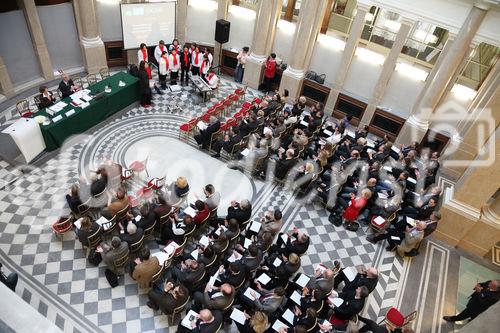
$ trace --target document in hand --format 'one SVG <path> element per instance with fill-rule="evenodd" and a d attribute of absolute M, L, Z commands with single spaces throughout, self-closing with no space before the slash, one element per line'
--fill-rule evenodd
<path fill-rule="evenodd" d="M 271 281 L 271 279 L 266 273 L 262 273 L 257 279 L 257 281 L 264 285 L 265 285 Z"/>
<path fill-rule="evenodd" d="M 252 296 L 251 291 L 254 291 L 256 295 L 257 298 L 261 298 L 259 297 L 262 295 L 256 291 L 249 287 L 248 287 L 244 293 L 244 296 L 253 301 L 257 299 Z"/>
<path fill-rule="evenodd" d="M 181 325 L 190 330 L 193 330 L 192 323 L 195 323 L 197 319 L 198 313 L 192 310 L 190 310 L 186 315 L 181 322 Z"/>
<path fill-rule="evenodd" d="M 281 322 L 278 318 L 272 326 L 272 329 L 276 331 L 277 332 L 279 332 L 282 327 L 283 329 L 283 327 L 288 329 L 289 327 L 282 322 Z"/>
<path fill-rule="evenodd" d="M 297 278 L 295 282 L 302 288 L 306 286 L 310 280 L 310 277 L 302 273 L 300 273 L 298 278 Z"/>
<path fill-rule="evenodd" d="M 236 308 L 233 308 L 233 310 L 230 316 L 230 318 L 239 323 L 243 325 L 244 323 L 245 325 L 246 318 L 244 312 L 243 312 Z"/>
<path fill-rule="evenodd" d="M 294 321 L 294 317 L 295 317 L 294 313 L 289 309 L 288 309 L 283 313 L 282 318 L 284 319 L 289 323 L 292 325 L 293 325 Z"/>

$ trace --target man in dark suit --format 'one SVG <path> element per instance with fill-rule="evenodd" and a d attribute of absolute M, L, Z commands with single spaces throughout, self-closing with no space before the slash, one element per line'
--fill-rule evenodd
<path fill-rule="evenodd" d="M 118 275 L 124 275 L 124 266 L 120 267 L 115 267 L 115 261 L 123 257 L 129 253 L 129 249 L 127 243 L 119 239 L 121 238 L 114 236 L 111 241 L 111 246 L 105 243 L 98 247 L 97 247 L 96 251 L 102 253 L 102 258 L 104 262 L 111 271 Z"/>
<path fill-rule="evenodd" d="M 212 135 L 218 131 L 219 131 L 220 127 L 220 120 L 213 116 L 211 116 L 209 121 L 209 125 L 204 130 L 200 130 L 200 133 L 194 136 L 195 139 L 199 146 L 200 145 L 201 145 L 203 149 L 207 149 L 211 141 Z"/>
<path fill-rule="evenodd" d="M 367 287 L 361 286 L 356 289 L 354 293 L 350 291 L 347 293 L 340 293 L 338 297 L 343 299 L 343 303 L 339 306 L 334 308 L 334 316 L 341 320 L 349 320 L 355 315 L 361 312 L 364 306 L 366 298 L 369 294 Z"/>
<path fill-rule="evenodd" d="M 251 291 L 252 296 L 255 298 L 254 305 L 257 310 L 269 315 L 276 311 L 282 302 L 285 294 L 285 291 L 283 287 L 278 287 L 271 291 L 264 289 L 257 283 L 257 289 L 261 296 L 257 298 L 255 292 Z"/>
<path fill-rule="evenodd" d="M 175 284 L 171 282 L 166 282 L 163 292 L 153 288 L 148 292 L 148 300 L 147 305 L 154 310 L 161 310 L 165 314 L 173 314 L 174 309 L 182 305 L 187 301 L 189 297 L 189 293 L 186 287 L 180 284 Z"/>
<path fill-rule="evenodd" d="M 230 207 L 228 207 L 227 212 L 226 220 L 228 221 L 232 219 L 234 219 L 238 221 L 240 225 L 245 222 L 249 221 L 250 218 L 252 214 L 252 209 L 251 204 L 248 200 L 244 199 L 239 203 L 235 201 L 232 201 Z"/>
<path fill-rule="evenodd" d="M 223 321 L 223 317 L 222 312 L 218 311 L 211 311 L 207 309 L 204 309 L 200 311 L 197 319 L 192 321 L 192 329 L 185 328 L 180 322 L 177 331 L 179 333 L 216 333 L 222 325 Z"/>
<path fill-rule="evenodd" d="M 334 283 L 334 288 L 337 289 L 339 284 L 344 281 L 343 291 L 346 291 L 350 289 L 353 290 L 361 286 L 366 286 L 370 294 L 374 290 L 378 282 L 378 272 L 376 268 L 371 267 L 366 270 L 364 268 L 359 270 L 355 277 L 354 277 L 353 281 L 349 281 L 346 276 L 343 269 L 335 276 Z"/>
<path fill-rule="evenodd" d="M 130 222 L 129 222 L 126 228 L 127 232 L 120 235 L 120 239 L 123 241 L 127 242 L 127 243 L 129 247 L 133 244 L 137 243 L 142 238 L 144 233 L 142 228 L 138 228 L 134 223 Z"/>
<path fill-rule="evenodd" d="M 242 138 L 238 131 L 238 128 L 234 128 L 229 130 L 227 134 L 224 137 L 224 139 L 220 139 L 215 141 L 212 146 L 212 150 L 216 153 L 211 156 L 218 159 L 220 156 L 221 149 L 224 149 L 227 153 L 231 153 L 234 146 L 239 143 L 242 139 Z"/>
<path fill-rule="evenodd" d="M 457 315 L 453 316 L 444 316 L 443 319 L 450 322 L 461 321 L 470 318 L 471 321 L 486 310 L 492 305 L 496 303 L 500 298 L 500 293 L 499 288 L 500 280 L 491 280 L 481 283 L 477 283 L 474 288 L 474 292 L 469 296 L 469 300 L 465 308 L 462 312 Z"/>
<path fill-rule="evenodd" d="M 238 127 L 241 137 L 244 137 L 248 135 L 256 129 L 258 125 L 256 116 L 254 115 L 247 115 L 242 121 Z"/>
<path fill-rule="evenodd" d="M 136 226 L 141 229 L 146 230 L 154 225 L 156 220 L 156 215 L 154 211 L 149 205 L 149 204 L 146 203 L 142 205 L 140 209 L 140 213 L 141 217 L 139 221 L 135 222 Z"/>
<path fill-rule="evenodd" d="M 296 228 L 294 228 L 292 233 L 287 233 L 287 239 L 286 244 L 282 238 L 282 233 L 279 234 L 277 244 L 273 246 L 273 251 L 283 254 L 287 256 L 292 253 L 294 253 L 300 256 L 306 252 L 310 243 L 310 239 L 308 235 L 300 231 Z"/>
<path fill-rule="evenodd" d="M 244 281 L 246 277 L 245 272 L 241 264 L 237 261 L 229 264 L 227 269 L 224 270 L 224 266 L 221 265 L 219 272 L 219 278 L 223 284 L 226 283 L 236 287 L 240 286 Z"/>
<path fill-rule="evenodd" d="M 275 177 L 281 180 L 283 180 L 286 176 L 291 168 L 296 164 L 296 160 L 294 159 L 294 155 L 295 153 L 293 149 L 288 149 L 286 152 L 286 158 L 284 159 L 278 159 L 276 162 Z"/>
<path fill-rule="evenodd" d="M 251 244 L 248 249 L 248 254 L 241 259 L 241 263 L 245 269 L 247 276 L 253 271 L 258 268 L 262 260 L 263 255 L 261 250 L 254 244 Z"/>
<path fill-rule="evenodd" d="M 229 284 L 225 283 L 220 286 L 219 288 L 207 285 L 205 288 L 204 293 L 198 291 L 194 293 L 193 298 L 196 304 L 200 307 L 212 310 L 218 310 L 222 311 L 231 305 L 234 299 L 235 295 L 235 291 L 234 287 Z"/>
<path fill-rule="evenodd" d="M 72 80 L 67 74 L 63 74 L 61 82 L 60 82 L 58 87 L 61 92 L 62 98 L 65 98 L 69 96 L 79 89 L 78 88 L 77 86 L 76 88 Z"/>
<path fill-rule="evenodd" d="M 188 259 L 176 266 L 172 270 L 173 276 L 175 276 L 179 282 L 186 286 L 191 286 L 202 277 L 205 271 L 205 265 L 202 263 L 198 263 L 196 260 Z"/>

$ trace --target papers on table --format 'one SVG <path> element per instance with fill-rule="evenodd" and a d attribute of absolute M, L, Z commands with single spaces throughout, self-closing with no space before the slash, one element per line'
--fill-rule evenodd
<path fill-rule="evenodd" d="M 246 238 L 244 240 L 243 246 L 245 249 L 249 249 L 248 248 L 252 243 L 252 241 L 250 239 Z"/>
<path fill-rule="evenodd" d="M 294 291 L 290 297 L 291 300 L 295 303 L 300 306 L 301 304 L 301 298 L 302 296 L 296 291 Z"/>
<path fill-rule="evenodd" d="M 92 100 L 92 97 L 88 95 L 83 95 L 80 99 L 88 103 L 89 102 Z"/>
<path fill-rule="evenodd" d="M 65 113 L 66 117 L 68 117 L 74 114 L 76 112 L 74 111 L 76 110 L 72 109 L 70 110 Z"/>
<path fill-rule="evenodd" d="M 324 131 L 323 129 L 323 133 L 329 136 L 333 135 L 334 134 L 330 131 L 325 129 Z"/>
<path fill-rule="evenodd" d="M 230 318 L 239 323 L 243 325 L 246 321 L 245 313 L 236 308 L 233 308 L 233 310 L 230 316 Z"/>
<path fill-rule="evenodd" d="M 80 104 L 80 107 L 83 109 L 89 106 L 91 104 L 87 102 L 83 102 L 85 103 Z"/>
<path fill-rule="evenodd" d="M 199 242 L 203 247 L 207 247 L 208 246 L 210 242 L 209 238 L 205 235 L 203 236 L 202 236 Z"/>
<path fill-rule="evenodd" d="M 52 120 L 54 123 L 59 121 L 63 118 L 62 115 L 59 115 L 53 118 L 52 119 Z"/>
<path fill-rule="evenodd" d="M 169 255 L 173 255 L 179 246 L 176 242 L 171 242 L 165 247 L 164 247 L 163 251 L 167 253 Z"/>
<path fill-rule="evenodd" d="M 340 298 L 336 297 L 336 298 L 331 299 L 332 302 L 335 307 L 338 307 L 342 305 L 344 301 L 342 298 Z"/>
<path fill-rule="evenodd" d="M 195 217 L 197 212 L 196 211 L 195 209 L 190 206 L 189 206 L 185 208 L 184 211 L 185 214 L 190 216 L 194 218 Z"/>
<path fill-rule="evenodd" d="M 414 219 L 410 217 L 406 217 L 406 221 L 408 225 L 409 223 L 413 228 L 416 224 L 416 223 L 415 219 Z"/>
<path fill-rule="evenodd" d="M 192 310 L 190 310 L 186 315 L 181 322 L 181 325 L 190 330 L 194 329 L 192 324 L 195 323 L 198 317 L 198 313 Z"/>
<path fill-rule="evenodd" d="M 271 281 L 271 279 L 266 273 L 262 273 L 257 279 L 257 281 L 264 285 L 265 285 Z"/>
<path fill-rule="evenodd" d="M 274 263 L 272 263 L 274 267 L 279 267 L 283 261 L 279 258 L 277 258 L 272 262 Z"/>
<path fill-rule="evenodd" d="M 118 84 L 119 87 L 124 87 L 126 85 L 125 82 L 124 82 L 120 80 Z"/>
<path fill-rule="evenodd" d="M 354 280 L 357 273 L 357 272 L 354 267 L 348 267 L 343 269 L 344 274 L 349 281 L 352 282 Z"/>
<path fill-rule="evenodd" d="M 260 231 L 261 227 L 262 226 L 260 222 L 254 221 L 250 224 L 250 225 L 249 229 L 254 232 L 257 233 Z"/>
<path fill-rule="evenodd" d="M 300 273 L 298 278 L 297 278 L 295 282 L 301 287 L 303 288 L 307 285 L 310 280 L 310 277 L 302 273 Z"/>
<path fill-rule="evenodd" d="M 289 309 L 288 309 L 283 313 L 282 318 L 284 319 L 289 323 L 292 325 L 293 325 L 295 316 L 293 312 Z"/>
<path fill-rule="evenodd" d="M 373 222 L 379 226 L 383 225 L 386 221 L 383 217 L 379 216 L 378 216 L 372 221 L 375 221 Z"/>
<path fill-rule="evenodd" d="M 205 130 L 208 126 L 205 122 L 201 121 L 200 120 L 197 124 L 197 127 L 201 130 Z"/>
<path fill-rule="evenodd" d="M 96 223 L 100 225 L 101 226 L 106 223 L 110 221 L 103 216 L 101 216 L 97 221 L 96 219 Z"/>
<path fill-rule="evenodd" d="M 77 219 L 74 223 L 74 225 L 77 229 L 81 229 L 81 224 L 82 218 Z"/>
<path fill-rule="evenodd" d="M 284 327 L 286 328 L 290 328 L 282 322 L 281 322 L 278 318 L 272 326 L 272 329 L 276 331 L 277 332 L 279 332 L 280 329 Z"/>
<path fill-rule="evenodd" d="M 156 257 L 158 260 L 160 265 L 163 265 L 165 261 L 166 261 L 171 257 L 166 253 L 161 251 L 159 252 L 153 253 L 152 256 Z"/>
<path fill-rule="evenodd" d="M 76 100 L 72 100 L 71 104 L 74 106 L 78 106 L 83 102 L 79 99 L 74 99 Z"/>
<path fill-rule="evenodd" d="M 249 286 L 244 293 L 244 296 L 253 301 L 257 299 L 253 297 L 251 293 L 253 290 L 255 293 L 257 298 L 260 298 L 260 293 L 259 293 L 251 288 Z"/>
<path fill-rule="evenodd" d="M 248 156 L 249 152 L 250 152 L 248 148 L 245 148 L 241 153 L 241 155 L 246 156 L 244 157 Z"/>

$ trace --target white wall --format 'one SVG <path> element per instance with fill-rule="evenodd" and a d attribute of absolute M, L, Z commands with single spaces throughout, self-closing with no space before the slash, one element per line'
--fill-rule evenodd
<path fill-rule="evenodd" d="M 310 70 L 314 71 L 319 74 L 326 74 L 325 83 L 326 86 L 331 86 L 337 74 L 341 59 L 343 50 L 340 49 L 334 45 L 331 41 L 332 37 L 324 35 L 320 35 L 317 40 L 315 44 L 311 60 L 310 66 Z"/>
<path fill-rule="evenodd" d="M 276 30 L 274 45 L 272 49 L 277 56 L 282 59 L 284 63 L 288 63 L 291 52 L 296 24 L 284 20 L 280 20 L 278 24 L 278 28 Z"/>
<path fill-rule="evenodd" d="M 425 82 L 410 78 L 402 74 L 398 71 L 394 71 L 386 89 L 385 94 L 380 104 L 383 109 L 391 113 L 393 113 L 403 118 L 408 118 L 411 113 L 412 109 L 417 98 L 424 86 Z"/>
<path fill-rule="evenodd" d="M 199 44 L 207 45 L 211 46 L 215 45 L 215 26 L 217 18 L 217 7 L 213 8 L 201 8 L 193 6 L 188 3 L 187 18 L 187 42 L 195 42 Z"/>
<path fill-rule="evenodd" d="M 120 2 L 114 2 L 98 1 L 97 4 L 97 12 L 99 24 L 101 35 L 102 41 L 119 41 L 123 40 L 120 12 Z"/>
<path fill-rule="evenodd" d="M 83 67 L 83 60 L 76 25 L 72 3 L 65 3 L 63 4 L 48 6 L 37 6 L 38 13 L 45 40 L 54 70 L 61 69 L 67 70 L 73 68 Z"/>
<path fill-rule="evenodd" d="M 0 13 L 0 53 L 7 68 L 11 80 L 14 86 L 18 86 L 42 76 L 37 56 L 35 54 L 28 29 L 26 23 L 24 14 L 19 10 Z"/>
<path fill-rule="evenodd" d="M 242 47 L 246 46 L 250 47 L 252 43 L 254 28 L 256 17 L 256 11 L 242 7 L 232 5 L 229 7 L 228 20 L 231 23 L 230 28 L 230 37 L 228 43 L 224 44 L 224 48 L 233 48 L 239 51 Z"/>
<path fill-rule="evenodd" d="M 382 67 L 381 65 L 374 64 L 361 60 L 356 54 L 353 58 L 344 86 L 345 93 L 364 102 L 368 102 L 372 95 L 375 86 L 378 80 Z"/>

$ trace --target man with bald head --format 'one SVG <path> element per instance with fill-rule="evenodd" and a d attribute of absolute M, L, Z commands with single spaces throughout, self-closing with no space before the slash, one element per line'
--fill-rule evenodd
<path fill-rule="evenodd" d="M 476 317 L 498 301 L 500 297 L 499 284 L 500 286 L 500 280 L 491 280 L 481 283 L 477 283 L 473 290 L 475 291 L 469 296 L 469 299 L 465 309 L 457 315 L 453 316 L 444 316 L 443 319 L 450 322 L 461 321 L 467 319 L 473 320 Z"/>
<path fill-rule="evenodd" d="M 316 298 L 323 299 L 330 293 L 334 286 L 334 280 L 335 276 L 334 272 L 330 269 L 325 269 L 322 273 L 318 267 L 313 275 L 315 275 L 308 284 L 308 289 L 316 289 L 317 291 Z"/>
<path fill-rule="evenodd" d="M 190 332 L 191 333 L 216 333 L 219 329 L 223 321 L 223 314 L 219 311 L 213 311 L 213 312 L 208 309 L 204 309 L 199 312 L 197 317 L 191 323 L 191 329 L 185 328 L 180 322 L 179 324 L 177 332 L 184 333 Z"/>
<path fill-rule="evenodd" d="M 79 88 L 75 86 L 72 80 L 67 74 L 63 74 L 62 77 L 62 81 L 60 82 L 58 87 L 61 92 L 62 98 L 65 98 L 69 96 L 78 90 L 79 90 Z"/>
<path fill-rule="evenodd" d="M 223 283 L 220 287 L 216 287 L 208 285 L 205 288 L 204 293 L 197 291 L 193 297 L 196 304 L 204 308 L 212 310 L 223 310 L 229 306 L 233 302 L 235 295 L 235 291 L 234 287 L 227 283 Z"/>
<path fill-rule="evenodd" d="M 363 267 L 358 267 L 358 272 L 352 281 L 349 280 L 344 272 L 345 269 L 341 270 L 335 278 L 334 288 L 337 289 L 340 283 L 344 281 L 343 293 L 349 290 L 353 291 L 357 288 L 361 286 L 366 286 L 370 293 L 374 290 L 378 282 L 378 270 L 374 267 L 369 267 L 367 270 Z"/>
<path fill-rule="evenodd" d="M 428 224 L 424 221 L 417 221 L 416 226 L 413 228 L 406 227 L 405 237 L 400 245 L 397 246 L 396 251 L 401 257 L 405 257 L 406 253 L 407 253 L 418 247 L 424 236 L 424 231 Z"/>

